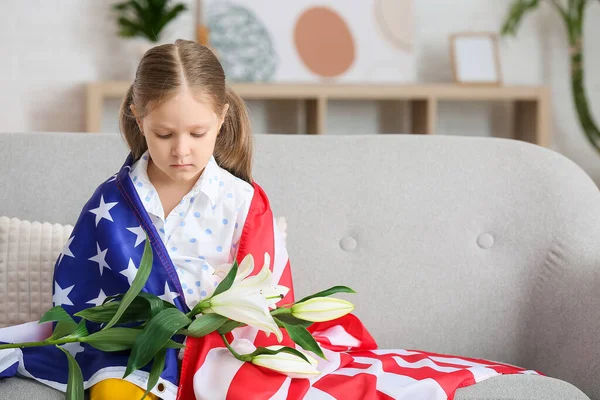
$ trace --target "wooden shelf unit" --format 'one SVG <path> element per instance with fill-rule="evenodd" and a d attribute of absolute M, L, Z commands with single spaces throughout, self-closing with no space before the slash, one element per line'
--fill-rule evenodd
<path fill-rule="evenodd" d="M 447 84 L 425 84 L 403 85 L 365 84 L 361 85 L 336 84 L 264 84 L 242 83 L 231 86 L 244 100 L 294 100 L 304 102 L 306 109 L 306 126 L 308 134 L 324 134 L 327 115 L 327 101 L 332 100 L 390 100 L 405 101 L 410 104 L 410 133 L 419 134 L 436 134 L 438 103 L 442 101 L 448 102 L 471 101 L 500 101 L 509 102 L 514 105 L 513 122 L 514 129 L 513 138 L 530 142 L 546 147 L 549 145 L 550 130 L 550 90 L 543 86 L 474 86 Z M 123 98 L 131 82 L 113 81 L 104 82 L 92 82 L 87 85 L 86 132 L 100 132 L 104 99 L 109 98 Z"/>

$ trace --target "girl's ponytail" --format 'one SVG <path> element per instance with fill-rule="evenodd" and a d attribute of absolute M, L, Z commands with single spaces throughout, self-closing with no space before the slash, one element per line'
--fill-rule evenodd
<path fill-rule="evenodd" d="M 251 127 L 247 108 L 244 102 L 235 91 L 226 85 L 226 102 L 229 106 L 224 122 L 217 137 L 215 146 L 214 155 L 217 162 L 220 166 L 239 178 L 249 183 L 253 180 L 251 171 L 252 167 L 253 143 L 251 132 Z"/>
<path fill-rule="evenodd" d="M 131 111 L 130 107 L 133 103 L 134 86 L 131 85 L 125 96 L 121 105 L 119 116 L 119 125 L 121 133 L 127 143 L 135 161 L 139 159 L 143 153 L 147 150 L 147 144 L 140 130 L 135 117 Z"/>

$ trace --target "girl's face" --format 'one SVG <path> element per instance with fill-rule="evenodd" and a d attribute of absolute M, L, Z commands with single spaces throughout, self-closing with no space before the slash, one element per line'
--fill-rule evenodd
<path fill-rule="evenodd" d="M 155 108 L 142 119 L 137 119 L 138 124 L 145 137 L 151 159 L 148 170 L 150 179 L 168 183 L 190 183 L 197 180 L 203 171 L 213 153 L 217 136 L 221 127 L 228 107 L 226 107 L 222 115 L 217 114 L 208 100 L 200 101 L 194 98 L 189 90 L 184 89 L 167 101 Z M 136 115 L 135 107 L 131 105 L 131 110 Z"/>

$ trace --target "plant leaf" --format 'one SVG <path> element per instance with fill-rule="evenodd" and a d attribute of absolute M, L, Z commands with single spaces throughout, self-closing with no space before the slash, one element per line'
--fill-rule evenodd
<path fill-rule="evenodd" d="M 144 292 L 143 291 L 138 294 L 137 298 L 140 298 L 146 301 L 150 307 L 150 311 L 152 316 L 154 316 L 164 309 L 164 301 L 157 296 L 150 293 Z M 171 304 L 168 301 L 167 304 Z"/>
<path fill-rule="evenodd" d="M 234 328 L 245 326 L 246 324 L 232 320 L 225 322 L 218 330 L 219 335 L 220 334 L 225 334 L 231 332 Z"/>
<path fill-rule="evenodd" d="M 228 320 L 228 318 L 215 313 L 208 313 L 210 314 L 205 314 L 193 320 L 191 324 L 186 328 L 184 333 L 186 336 L 197 337 L 202 337 L 218 329 L 225 324 Z"/>
<path fill-rule="evenodd" d="M 296 344 L 300 345 L 303 349 L 311 351 L 316 354 L 321 358 L 326 359 L 322 350 L 310 332 L 307 331 L 307 329 L 300 325 L 293 325 L 285 323 L 282 321 L 278 321 L 278 323 L 281 323 L 288 333 L 290 337 Z M 276 316 L 274 319 L 278 319 Z"/>
<path fill-rule="evenodd" d="M 56 345 L 57 348 L 64 352 L 67 357 L 68 361 L 69 368 L 67 388 L 66 393 L 65 400 L 80 400 L 84 398 L 84 393 L 83 378 L 81 370 L 78 364 L 72 355 L 65 349 L 60 346 Z"/>
<path fill-rule="evenodd" d="M 69 335 L 69 337 L 78 338 L 80 338 L 88 336 L 89 334 L 86 324 L 86 321 L 83 319 L 81 319 L 75 330 Z"/>
<path fill-rule="evenodd" d="M 85 309 L 75 314 L 76 315 L 92 322 L 101 323 L 108 323 L 114 316 L 120 307 L 121 301 L 112 301 L 102 305 Z M 150 308 L 146 300 L 138 297 L 132 302 L 122 315 L 117 323 L 121 323 L 134 322 L 146 320 L 151 318 Z"/>
<path fill-rule="evenodd" d="M 127 350 L 132 348 L 136 340 L 143 330 L 134 328 L 114 327 L 107 330 L 99 331 L 81 339 L 81 341 L 102 351 L 110 352 Z M 169 340 L 166 347 L 178 349 L 185 348 L 185 345 Z"/>
<path fill-rule="evenodd" d="M 164 369 L 166 356 L 166 348 L 162 348 L 157 354 L 154 359 L 152 367 L 149 375 L 146 392 L 144 394 L 141 400 L 144 400 L 157 383 Z"/>
<path fill-rule="evenodd" d="M 295 349 L 290 347 L 285 346 L 281 348 L 276 350 L 273 350 L 262 347 L 259 347 L 252 353 L 249 355 L 252 357 L 264 354 L 274 355 L 279 353 L 282 352 L 286 352 L 297 356 L 301 358 L 307 362 L 310 363 L 309 361 L 304 354 L 299 351 Z"/>
<path fill-rule="evenodd" d="M 511 3 L 508 14 L 502 26 L 501 31 L 501 35 L 515 35 L 518 28 L 524 16 L 529 12 L 537 8 L 539 4 L 539 0 L 516 0 Z"/>
<path fill-rule="evenodd" d="M 57 322 L 52 334 L 47 340 L 52 340 L 61 338 L 67 336 L 71 334 L 77 329 L 78 325 L 72 317 L 60 306 L 55 306 L 49 310 L 40 318 L 39 323 L 52 322 Z"/>
<path fill-rule="evenodd" d="M 129 289 L 124 296 L 117 311 L 113 317 L 103 329 L 108 329 L 118 322 L 125 311 L 141 291 L 145 285 L 152 269 L 153 257 L 152 250 L 148 236 L 146 235 L 145 245 L 143 254 L 138 271 Z"/>
<path fill-rule="evenodd" d="M 143 367 L 150 362 L 158 352 L 169 340 L 176 332 L 190 324 L 191 320 L 183 313 L 177 309 L 173 308 L 169 308 L 163 310 L 149 321 L 148 325 L 144 329 L 135 342 L 128 363 L 123 379 L 136 370 Z"/>
<path fill-rule="evenodd" d="M 336 293 L 344 292 L 345 293 L 356 293 L 355 291 L 348 287 L 344 286 L 335 286 L 306 297 L 294 303 L 297 304 L 312 298 L 321 297 L 326 297 Z"/>
<path fill-rule="evenodd" d="M 298 325 L 302 326 L 306 328 L 310 327 L 313 323 L 312 321 L 308 321 L 297 318 L 290 314 L 279 314 L 274 317 L 274 318 L 277 323 L 279 327 L 284 328 L 283 324 L 281 322 L 292 325 Z"/>
<path fill-rule="evenodd" d="M 229 289 L 232 285 L 235 280 L 237 273 L 238 269 L 238 265 L 237 260 L 235 260 L 230 270 L 224 279 L 219 283 L 211 297 L 213 297 Z"/>
<path fill-rule="evenodd" d="M 62 321 L 73 322 L 74 325 L 77 325 L 71 316 L 60 306 L 55 306 L 47 311 L 40 319 L 39 323 L 51 322 L 58 321 Z"/>

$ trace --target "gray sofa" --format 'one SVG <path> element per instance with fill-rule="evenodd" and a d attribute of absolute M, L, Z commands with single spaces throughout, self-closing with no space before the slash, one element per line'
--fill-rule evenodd
<path fill-rule="evenodd" d="M 255 179 L 268 193 L 275 213 L 288 219 L 287 238 L 297 295 L 311 293 L 337 283 L 351 286 L 359 293 L 349 298 L 357 305 L 356 312 L 383 348 L 417 349 L 495 360 L 539 371 L 548 376 L 499 376 L 457 391 L 456 399 L 600 399 L 600 194 L 595 184 L 577 165 L 555 152 L 527 143 L 507 139 L 446 136 L 395 135 L 304 136 L 300 135 L 256 135 Z M 74 224 L 80 210 L 97 185 L 119 169 L 128 151 L 119 135 L 39 133 L 0 133 L 0 215 L 24 219 Z M 25 379 L 0 380 L 0 399 L 61 398 L 59 393 Z"/>

